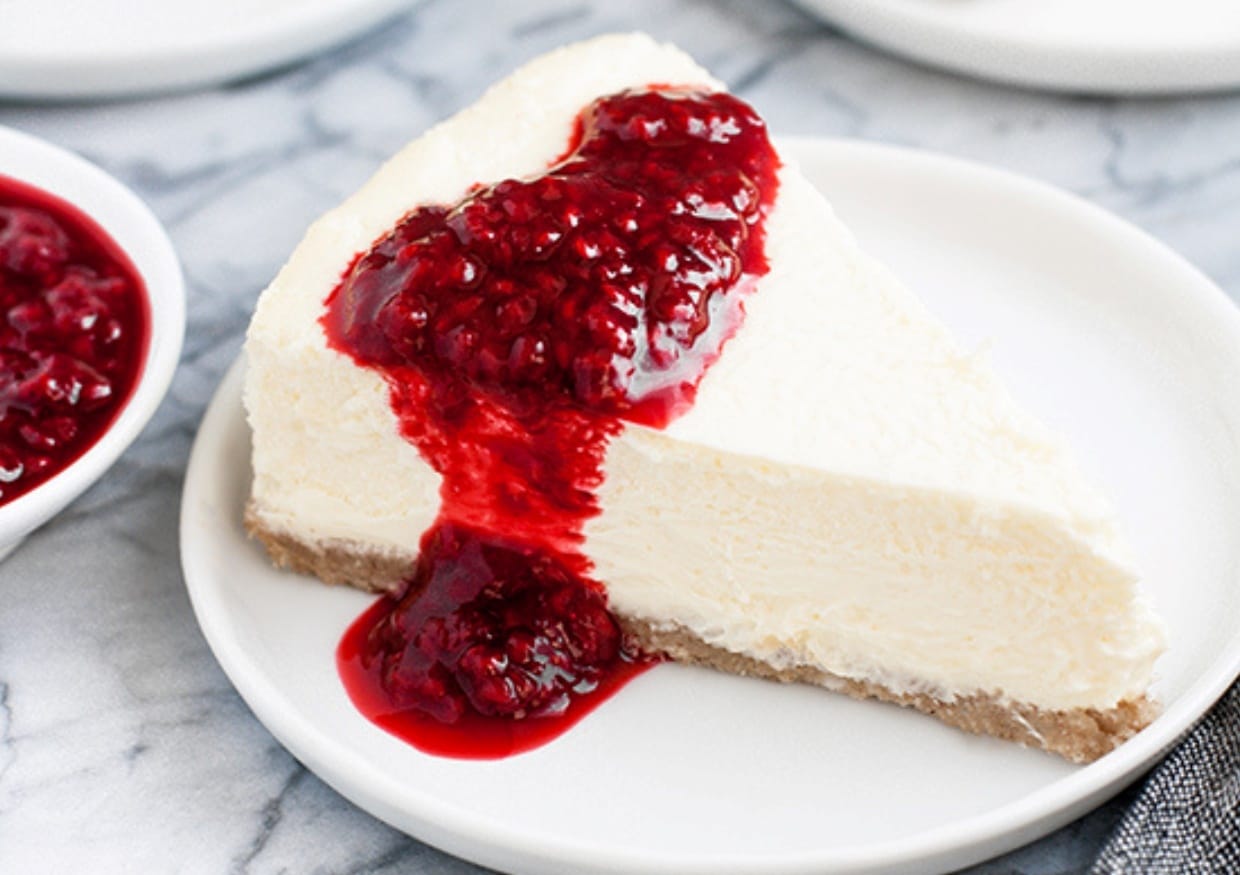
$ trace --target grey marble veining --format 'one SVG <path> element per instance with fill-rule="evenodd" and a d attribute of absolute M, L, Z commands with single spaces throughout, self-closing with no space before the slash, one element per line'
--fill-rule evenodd
<path fill-rule="evenodd" d="M 1240 96 L 1137 101 L 1054 97 L 996 87 L 928 71 L 854 44 L 781 2 L 632 0 L 626 3 L 480 0 L 430 0 L 357 42 L 301 66 L 201 93 L 98 105 L 38 106 L 0 103 L 0 121 L 78 150 L 132 186 L 165 222 L 182 257 L 189 284 L 189 325 L 183 360 L 166 402 L 138 442 L 100 483 L 0 566 L 0 873 L 472 873 L 482 871 L 410 840 L 350 805 L 292 759 L 252 716 L 217 666 L 193 620 L 178 565 L 177 520 L 181 482 L 192 438 L 206 402 L 236 353 L 254 300 L 311 220 L 363 181 L 381 160 L 425 127 L 469 102 L 491 81 L 543 50 L 593 33 L 640 28 L 681 44 L 761 109 L 776 132 L 856 137 L 925 147 L 1020 171 L 1070 189 L 1119 213 L 1169 243 L 1235 295 L 1240 291 Z M 976 874 L 1080 872 L 1123 810 L 1125 795 L 1040 842 L 973 870 Z"/>

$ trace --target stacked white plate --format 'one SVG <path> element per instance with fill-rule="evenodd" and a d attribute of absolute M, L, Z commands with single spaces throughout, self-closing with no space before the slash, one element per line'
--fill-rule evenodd
<path fill-rule="evenodd" d="M 415 2 L 411 0 L 88 0 L 0 0 L 0 98 L 49 99 L 116 97 L 181 89 L 217 83 L 255 74 L 298 60 L 357 36 Z"/>
<path fill-rule="evenodd" d="M 918 61 L 961 73 L 1022 86 L 1091 93 L 1155 94 L 1240 88 L 1240 3 L 1235 0 L 795 0 L 801 6 L 867 42 Z"/>

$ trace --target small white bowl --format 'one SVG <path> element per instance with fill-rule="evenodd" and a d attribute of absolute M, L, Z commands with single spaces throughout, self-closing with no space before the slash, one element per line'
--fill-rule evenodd
<path fill-rule="evenodd" d="M 134 193 L 104 171 L 76 155 L 31 136 L 0 126 L 0 174 L 42 189 L 69 202 L 95 220 L 127 254 L 145 284 L 150 310 L 149 343 L 138 381 L 123 409 L 105 432 L 85 453 L 44 483 L 0 507 L 0 560 L 9 554 L 25 536 L 52 517 L 95 482 L 130 445 L 154 413 L 166 393 L 180 356 L 185 326 L 185 288 L 179 261 L 160 222 Z"/>

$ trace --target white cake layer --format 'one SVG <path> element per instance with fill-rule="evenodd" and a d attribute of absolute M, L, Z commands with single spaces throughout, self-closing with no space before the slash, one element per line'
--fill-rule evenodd
<path fill-rule="evenodd" d="M 1048 708 L 1107 707 L 1144 691 L 1163 641 L 1162 628 L 1140 595 L 1107 504 L 1081 478 L 1063 445 L 1013 403 L 983 360 L 962 353 L 913 297 L 859 250 L 819 195 L 792 166 L 784 166 L 778 198 L 766 225 L 770 269 L 748 302 L 746 323 L 704 380 L 694 408 L 662 432 L 631 426 L 608 447 L 600 515 L 587 525 L 585 549 L 617 610 L 654 622 L 676 622 L 713 644 L 783 665 L 807 663 L 846 677 L 879 681 L 897 690 L 998 693 Z M 636 35 L 598 38 L 539 58 L 403 150 L 352 198 L 317 222 L 261 299 L 247 342 L 246 404 L 254 434 L 254 506 L 267 527 L 307 540 L 338 540 L 409 556 L 437 511 L 439 478 L 399 434 L 382 378 L 328 349 L 318 323 L 324 300 L 350 262 L 417 204 L 456 201 L 471 185 L 537 173 L 563 151 L 579 109 L 601 95 L 656 82 L 722 87 L 682 53 Z"/>

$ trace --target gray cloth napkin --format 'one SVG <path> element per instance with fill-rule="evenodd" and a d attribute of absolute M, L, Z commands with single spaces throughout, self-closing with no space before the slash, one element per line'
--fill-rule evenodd
<path fill-rule="evenodd" d="M 1096 859 L 1090 875 L 1160 875 L 1168 873 L 1240 873 L 1240 683 L 1235 684 L 1205 718 L 1171 754 L 1151 772 L 1139 794 Z"/>

